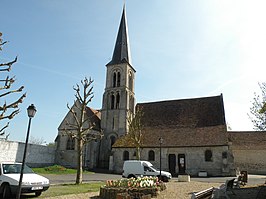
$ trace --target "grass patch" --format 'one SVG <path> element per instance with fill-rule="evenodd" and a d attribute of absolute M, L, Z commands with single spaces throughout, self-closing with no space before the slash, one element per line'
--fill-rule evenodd
<path fill-rule="evenodd" d="M 57 185 L 50 186 L 50 187 L 47 191 L 43 192 L 41 196 L 38 198 L 52 197 L 64 195 L 75 194 L 85 193 L 92 192 L 96 192 L 100 190 L 100 186 L 104 185 L 104 183 L 102 182 L 99 182 L 95 183 L 88 183 L 77 185 L 73 184 Z"/>
<path fill-rule="evenodd" d="M 77 170 L 75 169 L 69 169 L 59 165 L 55 165 L 51 166 L 42 168 L 32 168 L 35 173 L 40 174 L 59 174 L 57 175 L 64 174 L 76 174 Z M 86 171 L 83 171 L 84 174 L 88 174 L 93 172 Z"/>

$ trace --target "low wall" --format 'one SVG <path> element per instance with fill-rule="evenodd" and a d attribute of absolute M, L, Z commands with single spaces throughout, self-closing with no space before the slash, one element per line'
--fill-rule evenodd
<path fill-rule="evenodd" d="M 235 167 L 239 169 L 241 172 L 241 170 L 245 170 L 249 172 L 247 173 L 254 174 L 258 174 L 265 175 L 266 173 L 266 158 L 265 160 L 266 149 L 264 150 L 255 150 L 249 149 L 247 150 L 233 149 L 234 159 L 235 163 Z"/>
<path fill-rule="evenodd" d="M 26 160 L 26 164 L 32 167 L 40 167 L 52 165 L 55 163 L 55 148 L 50 146 L 46 146 L 33 144 L 28 144 Z M 25 144 L 21 142 L 9 141 L 4 140 L 0 140 L 0 161 L 22 162 Z"/>

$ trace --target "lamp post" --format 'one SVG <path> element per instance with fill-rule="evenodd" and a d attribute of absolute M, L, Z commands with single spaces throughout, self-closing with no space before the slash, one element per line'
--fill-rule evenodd
<path fill-rule="evenodd" d="M 162 137 L 159 138 L 160 148 L 160 181 L 161 179 L 161 158 L 162 160 L 161 153 L 161 146 L 163 142 L 163 141 Z"/>
<path fill-rule="evenodd" d="M 28 128 L 27 132 L 25 145 L 23 157 L 22 162 L 20 174 L 19 184 L 17 194 L 16 199 L 20 199 L 21 192 L 21 188 L 23 176 L 23 174 L 25 163 L 26 156 L 27 152 L 27 148 L 29 136 L 31 121 L 31 120 L 34 116 L 37 110 L 36 109 L 34 105 L 32 103 L 27 109 L 27 111 L 29 119 Z"/>

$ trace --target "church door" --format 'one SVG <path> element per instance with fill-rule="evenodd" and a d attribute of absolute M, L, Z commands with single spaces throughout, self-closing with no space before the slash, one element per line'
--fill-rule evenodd
<path fill-rule="evenodd" d="M 172 175 L 172 176 L 176 175 L 176 155 L 174 154 L 169 154 L 168 159 L 169 171 Z"/>
<path fill-rule="evenodd" d="M 178 154 L 178 168 L 179 172 L 177 173 L 181 174 L 185 174 L 186 168 L 185 154 Z"/>

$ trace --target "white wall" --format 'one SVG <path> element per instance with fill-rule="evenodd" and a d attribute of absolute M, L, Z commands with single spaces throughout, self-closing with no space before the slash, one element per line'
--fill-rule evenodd
<path fill-rule="evenodd" d="M 26 160 L 27 165 L 34 167 L 44 166 L 53 165 L 55 161 L 54 162 L 55 156 L 55 149 L 54 147 L 39 145 L 32 144 L 28 144 Z M 10 141 L 0 140 L 0 162 L 3 161 L 9 161 L 22 162 L 25 144 L 20 142 Z"/>

